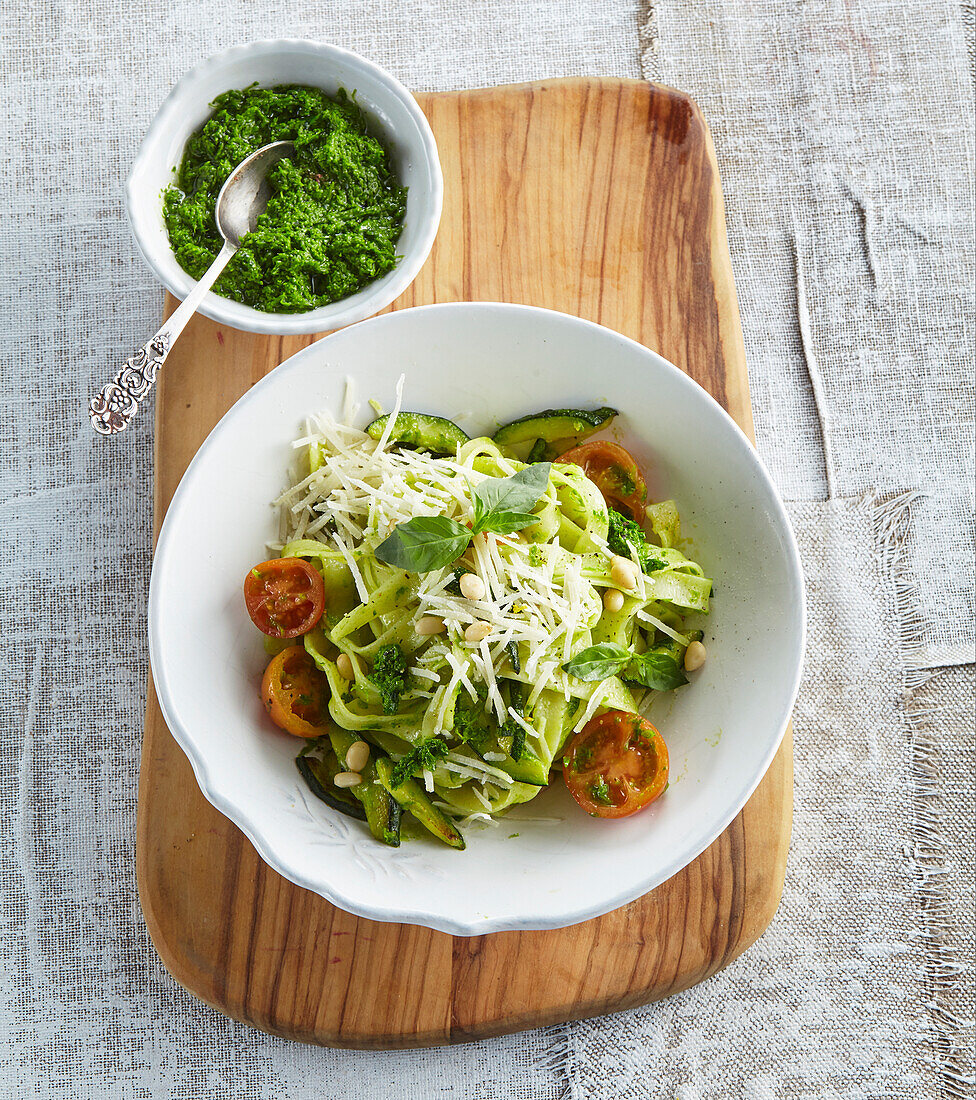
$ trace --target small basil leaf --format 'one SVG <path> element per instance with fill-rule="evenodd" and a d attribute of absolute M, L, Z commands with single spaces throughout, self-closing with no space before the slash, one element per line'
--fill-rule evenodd
<path fill-rule="evenodd" d="M 452 563 L 463 553 L 471 538 L 471 530 L 453 519 L 443 516 L 418 517 L 397 525 L 389 537 L 377 546 L 374 552 L 376 558 L 401 569 L 421 573 L 436 570 Z"/>
<path fill-rule="evenodd" d="M 473 489 L 474 519 L 474 532 L 490 531 L 498 533 L 508 533 L 526 527 L 538 520 L 531 512 L 545 492 L 548 485 L 552 463 L 542 462 L 527 466 L 509 478 L 487 478 Z"/>
<path fill-rule="evenodd" d="M 601 643 L 583 650 L 563 666 L 564 670 L 578 679 L 585 682 L 601 681 L 622 671 L 631 661 L 632 653 L 624 647 L 613 643 Z"/>
<path fill-rule="evenodd" d="M 651 649 L 644 653 L 634 657 L 623 674 L 623 678 L 654 690 L 664 691 L 671 690 L 688 682 L 687 677 L 672 653 Z"/>
<path fill-rule="evenodd" d="M 501 511 L 489 513 L 482 527 L 477 527 L 476 519 L 476 531 L 489 531 L 499 534 L 507 534 L 524 528 L 538 522 L 539 517 L 532 513 L 513 511 Z"/>

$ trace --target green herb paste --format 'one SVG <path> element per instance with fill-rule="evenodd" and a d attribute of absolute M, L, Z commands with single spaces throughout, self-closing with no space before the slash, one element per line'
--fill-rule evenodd
<path fill-rule="evenodd" d="M 175 183 L 163 192 L 164 218 L 177 261 L 187 273 L 199 280 L 223 245 L 214 220 L 216 195 L 234 167 L 255 150 L 277 140 L 295 142 L 296 156 L 279 162 L 268 175 L 274 196 L 213 288 L 216 293 L 266 312 L 300 313 L 338 301 L 392 270 L 398 259 L 395 248 L 403 226 L 407 194 L 394 175 L 386 149 L 371 132 L 362 111 L 342 89 L 334 98 L 313 87 L 280 86 L 229 91 L 213 101 L 214 114 L 188 141 Z"/>

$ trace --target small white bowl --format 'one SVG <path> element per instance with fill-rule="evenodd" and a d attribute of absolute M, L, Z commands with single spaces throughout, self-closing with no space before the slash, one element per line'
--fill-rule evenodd
<path fill-rule="evenodd" d="M 165 288 L 182 300 L 196 283 L 179 265 L 172 250 L 162 215 L 162 190 L 174 181 L 187 139 L 211 116 L 211 102 L 223 92 L 253 85 L 306 84 L 333 94 L 341 87 L 355 96 L 390 150 L 397 178 L 408 189 L 406 217 L 396 251 L 401 258 L 393 270 L 358 292 L 328 306 L 298 314 L 266 313 L 209 292 L 198 310 L 214 320 L 242 330 L 280 335 L 323 332 L 359 321 L 385 308 L 410 285 L 430 253 L 442 211 L 443 181 L 434 138 L 428 122 L 410 92 L 386 71 L 352 52 L 330 44 L 298 39 L 258 41 L 229 49 L 198 64 L 177 83 L 159 109 L 142 144 L 125 185 L 126 211 L 139 249 Z"/>
<path fill-rule="evenodd" d="M 592 322 L 537 308 L 491 303 L 456 303 L 396 311 L 334 334 L 292 357 L 252 388 L 220 421 L 189 466 L 162 525 L 153 567 L 149 603 L 150 652 L 154 681 L 166 723 L 188 756 L 204 795 L 243 830 L 263 858 L 282 875 L 352 913 L 376 920 L 415 923 L 458 935 L 558 927 L 585 920 L 630 902 L 675 874 L 717 838 L 746 802 L 769 765 L 785 731 L 799 683 L 804 639 L 804 594 L 797 548 L 777 491 L 746 437 L 706 391 L 654 352 Z M 715 601 L 705 626 L 709 657 L 702 671 L 652 715 L 671 752 L 671 787 L 650 809 L 622 821 L 594 820 L 578 809 L 560 780 L 492 828 L 466 827 L 467 851 L 457 852 L 424 837 L 392 850 L 373 840 L 366 830 L 315 799 L 305 787 L 293 761 L 301 742 L 271 726 L 257 695 L 267 656 L 243 606 L 241 580 L 278 532 L 270 502 L 283 487 L 304 417 L 323 408 L 340 415 L 347 376 L 354 378 L 365 425 L 373 397 L 390 408 L 398 375 L 404 373 L 404 407 L 457 418 L 470 434 L 492 432 L 498 423 L 543 408 L 611 405 L 621 411 L 614 428 L 644 466 L 653 499 L 675 498 L 695 554 L 715 583 Z"/>

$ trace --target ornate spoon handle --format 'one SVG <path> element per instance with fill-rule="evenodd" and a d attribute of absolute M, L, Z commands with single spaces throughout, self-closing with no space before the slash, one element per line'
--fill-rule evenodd
<path fill-rule="evenodd" d="M 238 247 L 227 242 L 197 285 L 152 338 L 130 358 L 109 382 L 91 400 L 89 406 L 92 428 L 101 435 L 110 435 L 122 432 L 137 412 L 140 404 L 149 393 L 171 348 L 204 297 Z"/>
<path fill-rule="evenodd" d="M 168 331 L 161 330 L 133 356 L 127 360 L 120 371 L 91 399 L 89 407 L 92 426 L 96 432 L 105 435 L 115 434 L 124 430 L 138 410 L 138 406 L 150 390 L 171 346 L 172 338 Z"/>

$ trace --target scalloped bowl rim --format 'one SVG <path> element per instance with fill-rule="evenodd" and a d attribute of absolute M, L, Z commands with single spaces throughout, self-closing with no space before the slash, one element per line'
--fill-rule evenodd
<path fill-rule="evenodd" d="M 750 441 L 726 411 L 695 381 L 652 350 L 611 329 L 566 313 L 536 307 L 494 302 L 454 302 L 415 307 L 375 317 L 331 335 L 292 356 L 249 389 L 223 416 L 195 454 L 174 494 L 161 527 L 154 556 L 148 605 L 150 663 L 158 701 L 166 724 L 189 760 L 203 796 L 243 832 L 264 861 L 286 879 L 319 895 L 340 908 L 359 917 L 385 922 L 415 924 L 457 936 L 471 936 L 503 931 L 541 930 L 565 927 L 606 914 L 641 897 L 681 871 L 721 835 L 746 804 L 767 771 L 786 733 L 800 685 L 806 632 L 805 597 L 799 553 L 786 510 L 775 486 Z M 364 327 L 399 325 L 409 316 L 460 310 L 504 311 L 535 315 L 544 324 L 568 324 L 600 332 L 603 338 L 635 350 L 682 388 L 696 392 L 731 430 L 729 442 L 745 456 L 762 487 L 763 503 L 783 542 L 792 605 L 792 677 L 768 726 L 775 731 L 749 783 L 689 846 L 653 874 L 610 897 L 574 905 L 555 918 L 551 913 L 526 911 L 517 917 L 457 919 L 436 910 L 365 904 L 328 881 L 311 879 L 288 860 L 288 852 L 266 839 L 250 805 L 237 802 L 213 781 L 191 731 L 186 728 L 161 655 L 165 645 L 160 634 L 161 566 L 168 556 L 174 524 L 198 469 L 202 467 L 223 431 L 241 411 L 262 401 L 269 390 L 281 385 L 308 361 L 326 353 L 333 340 L 348 339 Z"/>
<path fill-rule="evenodd" d="M 144 260 L 165 288 L 182 301 L 197 283 L 177 262 L 168 241 L 160 246 L 157 221 L 161 216 L 159 188 L 148 187 L 158 175 L 152 166 L 158 150 L 180 128 L 189 109 L 200 102 L 200 89 L 213 75 L 238 62 L 272 57 L 277 54 L 320 58 L 325 66 L 339 61 L 390 92 L 404 112 L 413 132 L 396 135 L 416 161 L 420 178 L 410 186 L 404 232 L 416 230 L 416 238 L 393 270 L 359 291 L 331 305 L 296 314 L 266 313 L 208 291 L 198 311 L 211 319 L 237 329 L 271 335 L 311 334 L 344 327 L 380 312 L 408 288 L 428 258 L 439 225 L 443 202 L 443 178 L 435 140 L 426 117 L 409 90 L 388 71 L 349 49 L 310 39 L 283 38 L 262 40 L 235 46 L 206 58 L 187 71 L 171 89 L 151 121 L 124 184 L 125 209 L 134 240 Z M 357 89 L 368 115 L 377 113 L 368 96 Z M 218 92 L 211 92 L 204 97 L 207 105 Z M 241 85 L 236 81 L 223 90 Z"/>

